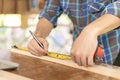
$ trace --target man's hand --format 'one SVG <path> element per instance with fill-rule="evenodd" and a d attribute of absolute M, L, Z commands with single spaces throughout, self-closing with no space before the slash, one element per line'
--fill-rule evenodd
<path fill-rule="evenodd" d="M 89 31 L 84 29 L 78 37 L 73 44 L 71 51 L 71 56 L 72 54 L 73 59 L 78 65 L 83 66 L 92 66 L 94 64 L 93 60 L 94 54 L 96 50 L 98 44 L 97 39 L 97 35 L 93 32 L 87 32 Z"/>
<path fill-rule="evenodd" d="M 45 39 L 49 34 L 53 28 L 53 24 L 45 18 L 41 18 L 38 22 L 35 32 L 35 34 L 41 43 L 44 45 L 44 49 L 42 49 L 34 39 L 31 39 L 29 43 L 28 42 L 28 47 L 29 51 L 31 54 L 39 56 L 47 54 L 48 50 L 48 43 Z"/>
<path fill-rule="evenodd" d="M 75 41 L 72 47 L 71 52 L 72 55 L 75 62 L 79 65 L 87 66 L 88 65 L 92 65 L 94 64 L 93 60 L 94 54 L 98 45 L 97 38 L 100 35 L 110 31 L 118 27 L 119 25 L 120 27 L 120 18 L 117 17 L 113 15 L 109 14 L 104 14 L 104 15 L 100 17 L 86 26 L 85 30 L 84 28 L 83 30 L 76 40 Z"/>
<path fill-rule="evenodd" d="M 44 49 L 42 49 L 34 39 L 31 39 L 29 43 L 28 44 L 28 48 L 30 53 L 37 56 L 41 56 L 47 54 L 48 52 L 48 43 L 45 39 L 41 38 L 38 38 L 43 45 L 44 45 Z"/>

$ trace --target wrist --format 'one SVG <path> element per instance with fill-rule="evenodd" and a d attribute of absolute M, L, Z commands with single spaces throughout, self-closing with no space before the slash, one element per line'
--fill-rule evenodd
<path fill-rule="evenodd" d="M 98 37 L 100 35 L 99 32 L 98 28 L 94 26 L 89 26 L 88 24 L 88 26 L 84 28 L 82 32 L 84 32 L 86 34 L 92 35 L 96 37 Z"/>

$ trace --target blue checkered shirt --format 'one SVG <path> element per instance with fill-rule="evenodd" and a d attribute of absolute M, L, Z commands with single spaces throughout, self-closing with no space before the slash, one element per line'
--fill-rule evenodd
<path fill-rule="evenodd" d="M 38 17 L 44 17 L 50 21 L 55 27 L 56 25 L 56 23 L 59 16 L 63 13 L 68 15 L 71 19 L 74 25 L 74 39 L 77 38 L 77 37 L 86 25 L 87 25 L 91 22 L 95 20 L 102 15 L 107 14 L 111 14 L 116 16 L 120 18 L 120 0 L 47 0 L 46 3 L 44 10 L 40 12 L 40 16 Z M 104 54 L 105 54 L 103 58 L 103 63 L 112 64 L 115 60 L 120 50 L 120 29 L 118 28 L 111 31 L 100 36 L 99 35 L 98 42 L 99 44 L 103 46 L 104 50 Z"/>

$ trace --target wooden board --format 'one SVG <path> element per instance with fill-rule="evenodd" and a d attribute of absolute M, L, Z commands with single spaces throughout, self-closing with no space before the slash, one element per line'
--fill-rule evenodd
<path fill-rule="evenodd" d="M 14 74 L 4 71 L 0 70 L 0 80 L 31 80 L 33 79 L 25 78 L 25 77 Z"/>
<path fill-rule="evenodd" d="M 29 66 L 28 68 L 28 70 L 30 66 L 28 65 L 32 63 L 34 63 L 31 65 L 35 65 L 37 66 L 32 66 L 33 70 L 38 75 L 40 75 L 41 79 L 42 80 L 61 80 L 60 76 L 61 77 L 63 77 L 63 80 L 119 80 L 120 78 L 120 68 L 114 66 L 106 65 L 96 65 L 92 67 L 83 67 L 79 66 L 70 60 L 63 60 L 52 58 L 45 56 L 41 57 L 37 57 L 30 54 L 29 52 L 23 51 L 16 49 L 11 49 L 11 53 L 12 52 L 16 53 L 21 54 L 17 57 L 18 56 L 13 56 L 16 57 L 15 61 L 17 62 L 18 59 L 20 59 L 19 56 L 23 57 L 22 58 L 22 62 L 27 62 L 24 64 L 28 64 L 26 67 Z M 34 60 L 32 61 L 30 57 L 33 57 Z M 43 60 L 48 60 L 46 61 L 41 61 Z M 23 69 L 22 73 L 24 71 Z M 51 62 L 46 62 L 49 61 Z M 21 62 L 20 64 L 22 64 Z M 44 75 L 45 73 L 45 77 Z M 67 67 L 68 66 L 70 67 Z M 50 77 L 52 78 L 49 78 Z"/>

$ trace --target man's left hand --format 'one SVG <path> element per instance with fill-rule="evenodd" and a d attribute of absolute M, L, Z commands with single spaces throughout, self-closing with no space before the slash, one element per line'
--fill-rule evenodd
<path fill-rule="evenodd" d="M 94 55 L 95 52 L 98 44 L 97 39 L 97 35 L 93 32 L 95 31 L 89 32 L 89 30 L 85 29 L 83 29 L 83 30 L 79 36 L 78 37 L 73 44 L 71 51 L 71 56 L 72 54 L 73 59 L 78 65 L 83 66 L 90 66 L 94 65 L 93 59 Z"/>

